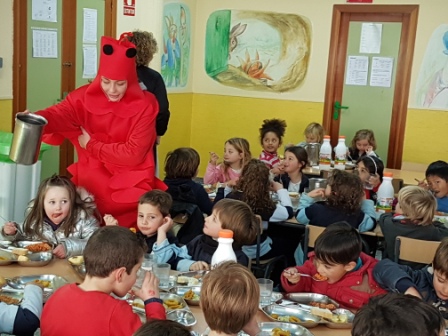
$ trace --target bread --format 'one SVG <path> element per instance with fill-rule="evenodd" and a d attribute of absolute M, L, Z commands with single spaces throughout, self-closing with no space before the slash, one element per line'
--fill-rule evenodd
<path fill-rule="evenodd" d="M 29 261 L 29 258 L 27 256 L 19 255 L 17 260 L 20 261 Z"/>
<path fill-rule="evenodd" d="M 28 254 L 29 250 L 24 248 L 15 248 L 11 250 L 12 253 L 18 255 L 24 256 Z"/>
<path fill-rule="evenodd" d="M 0 288 L 1 288 L 7 284 L 5 283 L 7 283 L 5 278 L 1 276 L 0 277 Z"/>
<path fill-rule="evenodd" d="M 314 307 L 312 308 L 311 309 L 311 314 L 322 317 L 326 319 L 327 319 L 331 320 L 333 316 L 332 312 L 328 309 L 325 309 Z"/>

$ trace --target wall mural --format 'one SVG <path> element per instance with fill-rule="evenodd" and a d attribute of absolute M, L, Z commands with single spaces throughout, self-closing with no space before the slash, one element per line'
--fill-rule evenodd
<path fill-rule="evenodd" d="M 448 24 L 445 24 L 438 27 L 433 33 L 428 43 L 420 71 L 416 86 L 416 97 L 418 106 L 423 107 L 448 110 Z"/>
<path fill-rule="evenodd" d="M 220 10 L 212 13 L 208 18 L 206 32 L 205 68 L 208 75 L 221 84 L 247 90 L 285 92 L 297 88 L 303 81 L 307 73 L 311 44 L 311 25 L 309 20 L 305 17 L 293 14 L 286 14 L 254 11 Z"/>
<path fill-rule="evenodd" d="M 178 3 L 169 3 L 164 6 L 163 46 L 163 51 L 161 69 L 161 73 L 167 87 L 184 87 L 188 82 L 190 60 L 191 34 L 191 20 L 190 11 L 187 5 Z"/>

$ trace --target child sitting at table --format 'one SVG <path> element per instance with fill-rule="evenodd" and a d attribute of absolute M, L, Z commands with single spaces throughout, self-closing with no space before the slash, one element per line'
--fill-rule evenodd
<path fill-rule="evenodd" d="M 152 319 L 154 320 L 149 320 L 139 328 L 133 336 L 190 336 L 192 335 L 187 327 L 177 322 L 169 320 L 158 320 Z"/>
<path fill-rule="evenodd" d="M 59 258 L 64 258 L 74 256 L 81 255 L 88 239 L 99 226 L 97 218 L 95 217 L 96 209 L 92 196 L 87 194 L 84 189 L 76 189 L 75 185 L 68 178 L 63 176 L 54 175 L 42 181 L 38 189 L 37 197 L 30 204 L 27 215 L 23 224 L 8 222 L 2 227 L 2 234 L 5 239 L 11 241 L 30 240 L 43 241 L 48 242 L 54 246 L 53 254 Z"/>
<path fill-rule="evenodd" d="M 372 298 L 367 305 L 363 306 L 356 314 L 353 323 L 352 336 L 445 336 L 445 322 L 440 313 L 433 307 L 413 296 L 394 293 L 390 293 Z"/>
<path fill-rule="evenodd" d="M 374 134 L 372 130 L 366 129 L 362 129 L 357 131 L 351 142 L 349 149 L 348 147 L 349 153 L 348 157 L 352 162 L 356 162 L 359 158 L 366 155 L 370 155 L 377 156 L 375 152 L 376 148 L 376 142 Z"/>
<path fill-rule="evenodd" d="M 305 141 L 303 141 L 297 144 L 297 146 L 305 147 L 307 144 L 312 143 L 317 143 L 322 144 L 324 136 L 324 131 L 323 127 L 319 123 L 313 122 L 306 127 L 304 131 Z"/>
<path fill-rule="evenodd" d="M 361 156 L 356 163 L 356 168 L 355 172 L 358 174 L 364 186 L 365 198 L 372 201 L 376 204 L 377 198 L 377 192 L 382 182 L 384 170 L 384 164 L 378 157 L 374 156 Z"/>
<path fill-rule="evenodd" d="M 422 269 L 414 270 L 408 266 L 404 265 L 400 265 L 388 259 L 381 260 L 376 266 L 374 270 L 374 277 L 380 286 L 390 291 L 414 295 L 435 306 L 442 314 L 445 319 L 448 319 L 448 296 L 447 292 L 448 274 L 448 239 L 444 239 L 440 244 L 435 254 L 432 264 Z"/>
<path fill-rule="evenodd" d="M 69 284 L 58 289 L 50 298 L 45 305 L 42 315 L 41 326 L 41 333 L 46 336 L 111 335 L 131 335 L 142 325 L 139 315 L 133 312 L 132 308 L 127 301 L 114 298 L 111 294 L 123 298 L 131 289 L 135 283 L 137 277 L 137 273 L 141 266 L 146 249 L 145 243 L 127 228 L 116 226 L 105 226 L 96 231 L 87 243 L 84 253 L 86 276 L 81 284 Z M 151 318 L 165 319 L 165 310 L 159 297 L 158 280 L 153 273 L 147 272 L 140 289 L 135 289 L 134 294 L 144 301 L 146 317 Z"/>
<path fill-rule="evenodd" d="M 417 186 L 408 186 L 403 188 L 399 191 L 395 214 L 389 213 L 385 213 L 381 215 L 378 222 L 381 228 L 384 238 L 385 249 L 383 253 L 383 258 L 387 258 L 393 260 L 395 259 L 395 243 L 397 235 L 417 239 L 431 241 L 441 241 L 444 237 L 448 237 L 448 229 L 441 223 L 434 220 L 437 205 L 435 198 L 429 191 Z M 411 262 L 401 262 L 415 269 L 422 268 L 427 265 Z"/>
<path fill-rule="evenodd" d="M 151 190 L 141 196 L 138 202 L 137 226 L 138 228 L 137 236 L 146 242 L 147 246 L 147 253 L 151 253 L 155 242 L 156 242 L 159 230 L 163 230 L 165 232 L 166 228 L 170 229 L 173 225 L 173 221 L 170 216 L 170 210 L 172 203 L 172 199 L 169 193 L 159 190 Z M 117 220 L 112 215 L 105 215 L 104 218 L 106 225 L 110 226 L 119 225 Z M 168 239 L 169 243 L 177 244 L 177 238 L 169 230 L 164 236 Z"/>
<path fill-rule="evenodd" d="M 303 193 L 305 188 L 309 188 L 309 179 L 301 172 L 306 166 L 308 162 L 308 156 L 306 151 L 303 147 L 297 146 L 293 146 L 285 149 L 285 157 L 283 163 L 283 170 L 284 174 L 279 175 L 275 180 L 279 180 L 282 184 L 284 188 L 290 192 L 294 192 Z"/>
<path fill-rule="evenodd" d="M 419 182 L 419 186 L 428 189 L 432 191 L 437 200 L 437 212 L 448 213 L 448 164 L 444 161 L 439 160 L 431 163 L 428 167 L 425 173 L 427 184 L 424 180 Z"/>
<path fill-rule="evenodd" d="M 377 260 L 361 252 L 362 248 L 361 237 L 357 230 L 345 222 L 340 222 L 329 225 L 315 241 L 314 252 L 309 253 L 309 259 L 301 266 L 286 269 L 282 274 L 281 280 L 283 289 L 287 292 L 307 292 L 327 295 L 345 307 L 357 309 L 367 303 L 370 297 L 385 293 L 378 285 L 373 278 L 373 269 L 376 264 Z M 300 273 L 309 275 L 313 277 L 301 277 Z"/>
<path fill-rule="evenodd" d="M 165 162 L 165 171 L 166 175 L 164 181 L 168 188 L 166 191 L 172 196 L 173 200 L 197 204 L 201 212 L 209 215 L 212 211 L 213 204 L 203 186 L 192 180 L 197 174 L 200 161 L 200 157 L 197 151 L 192 148 L 185 147 L 183 148 L 178 148 L 173 151 L 168 153 Z"/>
<path fill-rule="evenodd" d="M 237 335 L 241 330 L 250 335 L 256 335 L 259 331 L 256 319 L 259 304 L 260 294 L 259 286 L 253 274 L 245 267 L 234 262 L 224 262 L 204 276 L 200 297 L 200 305 L 204 314 L 204 317 L 210 330 L 208 336 L 223 335 Z"/>
<path fill-rule="evenodd" d="M 215 204 L 211 215 L 206 218 L 204 227 L 203 234 L 195 238 L 187 244 L 181 247 L 169 243 L 166 237 L 167 226 L 162 226 L 158 232 L 157 243 L 152 247 L 159 263 L 168 262 L 179 271 L 189 271 L 206 270 L 210 268 L 211 261 L 212 257 L 218 246 L 217 238 L 219 237 L 219 231 L 225 229 L 233 231 L 233 249 L 236 255 L 238 262 L 247 267 L 250 259 L 242 252 L 242 246 L 251 243 L 255 240 L 257 232 L 260 228 L 260 223 L 257 217 L 253 213 L 248 205 L 240 201 L 228 199 L 224 199 Z M 176 260 L 171 262 L 173 256 Z"/>
<path fill-rule="evenodd" d="M 251 159 L 251 155 L 249 143 L 245 138 L 231 138 L 225 142 L 224 155 L 224 161 L 218 165 L 219 156 L 214 152 L 210 152 L 210 160 L 207 166 L 203 181 L 205 184 L 226 183 L 229 185 L 234 185 L 238 179 L 243 168 L 247 162 Z"/>
<path fill-rule="evenodd" d="M 34 335 L 34 332 L 39 328 L 41 315 L 43 306 L 43 291 L 40 285 L 33 283 L 29 283 L 24 287 L 23 299 L 19 305 L 9 304 L 0 301 L 0 333 L 3 333 L 17 335 Z M 0 288 L 1 286 L 2 279 L 0 279 Z"/>
<path fill-rule="evenodd" d="M 259 157 L 259 160 L 266 164 L 269 169 L 274 169 L 273 174 L 279 174 L 282 170 L 281 166 L 280 159 L 277 153 L 278 149 L 282 144 L 283 138 L 287 124 L 284 120 L 276 119 L 266 119 L 259 130 L 260 134 L 260 142 L 263 150 Z"/>

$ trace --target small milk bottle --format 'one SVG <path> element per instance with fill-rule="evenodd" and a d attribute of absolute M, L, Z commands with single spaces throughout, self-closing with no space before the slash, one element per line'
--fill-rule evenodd
<path fill-rule="evenodd" d="M 345 170 L 345 167 L 347 155 L 347 148 L 345 142 L 345 136 L 339 136 L 338 144 L 337 145 L 334 150 L 335 152 L 334 168 L 336 169 Z"/>
<path fill-rule="evenodd" d="M 319 169 L 322 170 L 330 170 L 331 166 L 332 146 L 331 148 L 330 140 L 330 136 L 326 135 L 325 137 L 324 135 L 324 141 L 320 149 L 319 156 Z"/>
<path fill-rule="evenodd" d="M 392 206 L 394 198 L 394 189 L 392 183 L 393 173 L 385 172 L 383 176 L 383 180 L 378 190 L 377 195 L 377 205 L 376 210 L 381 213 L 388 212 L 392 212 Z"/>
<path fill-rule="evenodd" d="M 237 261 L 235 253 L 232 247 L 233 239 L 233 231 L 224 229 L 219 231 L 218 246 L 212 257 L 211 264 L 212 269 L 221 263 L 227 261 Z"/>

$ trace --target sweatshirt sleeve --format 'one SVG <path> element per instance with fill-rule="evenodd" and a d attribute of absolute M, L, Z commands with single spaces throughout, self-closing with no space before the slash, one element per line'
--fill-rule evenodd
<path fill-rule="evenodd" d="M 284 221 L 292 217 L 293 216 L 293 212 L 290 198 L 288 193 L 286 189 L 281 189 L 277 191 L 278 198 L 279 196 L 280 204 L 276 204 L 276 208 L 272 216 L 270 217 L 269 222 L 279 222 Z"/>
<path fill-rule="evenodd" d="M 290 283 L 282 273 L 281 278 L 281 282 L 283 289 L 287 292 L 309 292 L 311 289 L 311 283 L 312 279 L 309 277 L 301 277 L 299 283 L 295 284 Z M 313 270 L 314 266 L 310 260 L 307 260 L 303 266 L 296 267 L 298 272 L 304 274 L 314 275 Z"/>
<path fill-rule="evenodd" d="M 205 174 L 203 180 L 205 184 L 213 184 L 219 182 L 223 183 L 225 181 L 222 169 L 222 166 L 220 165 L 215 166 L 210 163 L 208 163 Z"/>
<path fill-rule="evenodd" d="M 372 200 L 363 200 L 361 204 L 361 210 L 363 211 L 364 215 L 363 221 L 361 223 L 358 228 L 359 232 L 364 232 L 372 230 L 375 227 L 376 223 L 376 214 L 374 204 Z"/>
<path fill-rule="evenodd" d="M 305 194 L 302 194 L 302 195 L 299 202 L 299 209 L 297 213 L 296 220 L 301 224 L 308 224 L 310 223 L 310 219 L 307 215 L 306 213 L 306 209 L 314 204 L 314 199 Z"/>

